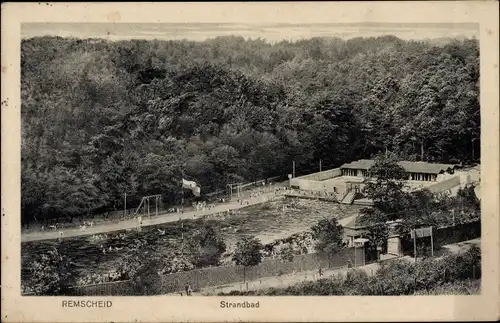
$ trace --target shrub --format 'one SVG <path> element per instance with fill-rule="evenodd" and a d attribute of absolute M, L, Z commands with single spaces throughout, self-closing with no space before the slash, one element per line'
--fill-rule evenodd
<path fill-rule="evenodd" d="M 446 283 L 440 286 L 436 286 L 427 290 L 422 290 L 416 291 L 414 295 L 475 295 L 480 293 L 481 285 L 481 280 L 466 280 L 464 281 L 458 281 Z"/>
<path fill-rule="evenodd" d="M 242 265 L 246 267 L 258 265 L 262 259 L 261 249 L 262 251 L 262 247 L 261 241 L 254 237 L 245 237 L 237 242 L 236 249 L 233 256 L 233 260 L 235 261 L 236 265 Z"/>
<path fill-rule="evenodd" d="M 473 266 L 480 266 L 480 250 L 474 247 L 462 254 L 450 255 L 440 259 L 431 258 L 420 260 L 414 263 L 401 259 L 382 263 L 375 275 L 370 278 L 364 270 L 349 270 L 344 275 L 340 274 L 315 281 L 302 282 L 285 288 L 276 288 L 264 289 L 257 292 L 258 295 L 371 295 L 411 295 L 466 294 L 477 294 L 480 288 L 480 280 L 473 280 Z M 239 293 L 230 295 L 247 295 Z"/>
<path fill-rule="evenodd" d="M 59 295 L 66 291 L 72 278 L 71 271 L 71 262 L 63 255 L 59 253 L 58 249 L 53 248 L 46 253 L 41 254 L 39 258 L 31 262 L 27 270 L 29 277 L 31 278 L 29 282 L 30 292 L 32 292 L 36 295 Z"/>
<path fill-rule="evenodd" d="M 326 218 L 320 220 L 317 224 L 311 227 L 312 236 L 316 241 L 315 248 L 317 252 L 324 252 L 328 254 L 334 254 L 344 247 L 343 240 L 343 227 L 339 225 L 337 220 L 334 216 L 328 219 Z"/>

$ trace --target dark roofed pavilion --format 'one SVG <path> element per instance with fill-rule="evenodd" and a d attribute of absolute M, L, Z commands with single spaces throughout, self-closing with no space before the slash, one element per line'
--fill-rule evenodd
<path fill-rule="evenodd" d="M 444 164 L 420 162 L 404 161 L 399 161 L 398 163 L 408 174 L 410 180 L 431 181 L 436 181 L 437 175 L 445 173 L 453 174 L 454 170 L 457 166 L 452 164 Z M 367 177 L 368 170 L 375 164 L 375 160 L 362 159 L 354 162 L 344 164 L 340 168 L 343 176 L 350 176 Z"/>

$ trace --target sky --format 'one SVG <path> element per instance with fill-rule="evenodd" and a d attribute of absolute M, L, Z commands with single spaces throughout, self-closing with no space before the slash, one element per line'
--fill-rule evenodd
<path fill-rule="evenodd" d="M 422 40 L 440 38 L 479 38 L 479 26 L 475 24 L 412 24 L 390 23 L 310 24 L 238 24 L 228 23 L 222 24 L 210 23 L 62 23 L 23 23 L 21 29 L 21 38 L 28 38 L 49 35 L 53 36 L 83 38 L 102 38 L 110 40 L 142 39 L 177 40 L 183 39 L 199 41 L 220 36 L 235 35 L 253 39 L 260 38 L 265 39 L 269 42 L 275 42 L 285 40 L 293 41 L 315 37 L 335 37 L 346 39 L 357 37 L 373 37 L 385 35 L 392 35 L 402 39 Z"/>

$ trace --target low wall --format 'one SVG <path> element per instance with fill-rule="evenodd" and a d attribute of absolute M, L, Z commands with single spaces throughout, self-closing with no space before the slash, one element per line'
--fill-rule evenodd
<path fill-rule="evenodd" d="M 246 276 L 246 280 L 257 280 L 261 278 L 289 274 L 294 272 L 318 270 L 319 269 L 336 268 L 355 264 L 362 265 L 364 259 L 372 259 L 364 257 L 364 248 L 347 248 L 334 255 L 329 257 L 323 254 L 316 253 L 297 256 L 290 262 L 284 262 L 278 259 L 268 259 L 263 261 L 260 265 L 246 268 L 241 266 L 221 267 L 214 267 L 176 273 L 163 276 L 158 283 L 159 285 L 160 294 L 166 294 L 178 292 L 183 290 L 186 283 L 188 283 L 196 290 L 207 287 L 243 282 Z M 71 295 L 80 296 L 103 296 L 136 295 L 139 293 L 134 284 L 130 281 L 124 281 L 77 287 L 71 289 Z"/>
<path fill-rule="evenodd" d="M 298 177 L 296 178 L 299 179 L 317 181 L 321 181 L 329 179 L 340 176 L 341 172 L 340 168 L 334 168 L 336 169 L 332 169 L 315 173 Z"/>
<path fill-rule="evenodd" d="M 295 178 L 290 180 L 290 184 L 293 188 L 297 188 L 303 191 L 323 192 L 327 192 L 331 193 L 336 192 L 336 199 L 341 199 L 346 193 L 347 189 L 347 185 L 340 181 L 332 182 L 318 181 L 299 178 Z"/>
<path fill-rule="evenodd" d="M 447 190 L 449 190 L 461 184 L 461 180 L 460 176 L 455 176 L 453 177 L 437 183 L 428 187 L 429 190 L 433 193 L 438 193 L 443 192 Z"/>
<path fill-rule="evenodd" d="M 330 202 L 339 202 L 339 200 L 335 194 L 331 195 L 327 195 L 323 194 L 319 195 L 307 192 L 293 193 L 294 192 L 290 193 L 286 193 L 284 196 L 287 198 L 289 198 L 296 199 L 294 198 L 306 199 L 323 201 Z M 317 193 L 319 192 L 314 192 Z"/>

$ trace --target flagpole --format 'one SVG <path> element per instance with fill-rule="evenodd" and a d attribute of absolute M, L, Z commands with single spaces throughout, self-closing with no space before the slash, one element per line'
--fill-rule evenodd
<path fill-rule="evenodd" d="M 181 182 L 181 218 L 183 215 L 184 197 L 184 186 L 183 188 L 184 174 L 182 170 L 181 172 L 182 177 Z"/>
<path fill-rule="evenodd" d="M 181 173 L 182 177 L 181 182 L 181 220 L 180 218 L 181 226 L 181 253 L 183 257 L 184 240 L 183 235 L 183 221 L 182 223 L 183 215 L 184 197 L 184 186 L 183 188 L 184 174 L 182 170 Z"/>

